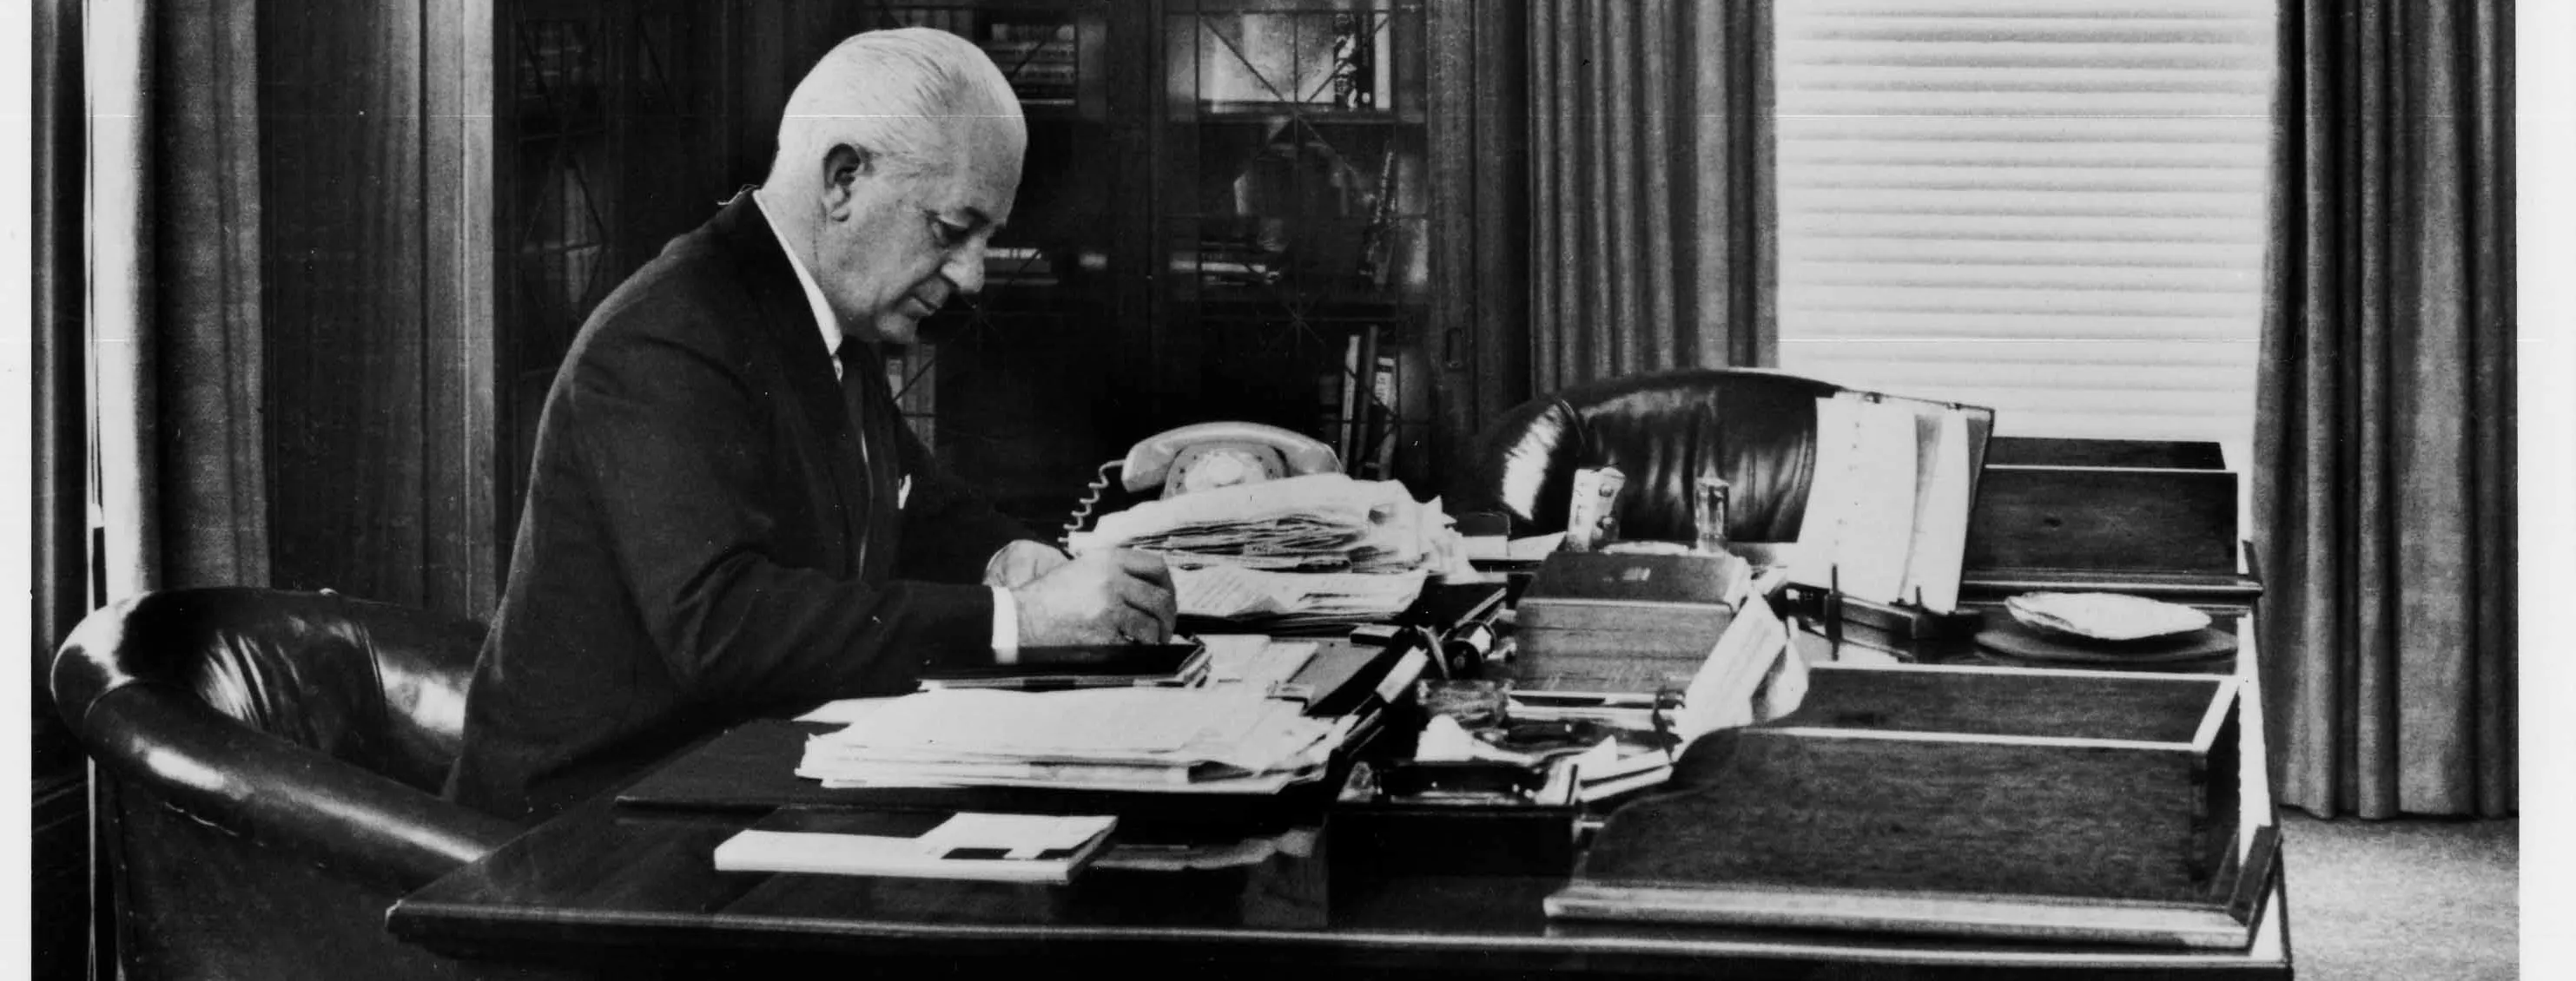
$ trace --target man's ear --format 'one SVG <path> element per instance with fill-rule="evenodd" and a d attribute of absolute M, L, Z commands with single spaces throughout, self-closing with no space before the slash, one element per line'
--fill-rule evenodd
<path fill-rule="evenodd" d="M 856 195 L 859 182 L 872 175 L 873 156 L 863 149 L 844 143 L 836 143 L 828 150 L 822 160 L 823 201 L 827 214 L 835 219 L 844 218 Z"/>

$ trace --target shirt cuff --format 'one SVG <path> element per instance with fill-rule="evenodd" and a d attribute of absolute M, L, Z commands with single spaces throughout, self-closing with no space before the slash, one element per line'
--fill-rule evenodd
<path fill-rule="evenodd" d="M 1016 600 L 1008 589 L 996 586 L 991 588 L 994 598 L 994 616 L 991 634 L 991 644 L 997 664 L 1006 665 L 1016 664 L 1019 642 L 1016 618 Z"/>

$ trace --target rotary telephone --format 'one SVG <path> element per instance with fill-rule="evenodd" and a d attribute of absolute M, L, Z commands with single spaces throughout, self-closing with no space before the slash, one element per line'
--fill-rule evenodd
<path fill-rule="evenodd" d="M 1129 494 L 1145 494 L 1158 489 L 1162 497 L 1291 476 L 1340 471 L 1340 461 L 1332 448 L 1308 436 L 1274 426 L 1247 422 L 1220 421 L 1181 426 L 1138 442 L 1123 460 L 1105 463 L 1067 526 L 1068 533 L 1080 530 L 1108 486 L 1110 469 L 1118 468 L 1120 484 Z"/>

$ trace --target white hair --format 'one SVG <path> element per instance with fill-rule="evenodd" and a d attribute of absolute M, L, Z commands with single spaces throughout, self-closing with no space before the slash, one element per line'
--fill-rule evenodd
<path fill-rule="evenodd" d="M 772 165 L 771 182 L 788 181 L 803 187 L 820 179 L 814 165 L 834 145 L 847 144 L 864 151 L 877 164 L 902 172 L 928 165 L 945 136 L 945 128 L 932 123 L 976 117 L 1008 119 L 1025 140 L 1021 107 L 1005 76 L 982 49 L 958 35 L 931 28 L 904 28 L 855 34 L 832 49 L 802 79 L 788 100 L 779 126 L 777 155 Z"/>

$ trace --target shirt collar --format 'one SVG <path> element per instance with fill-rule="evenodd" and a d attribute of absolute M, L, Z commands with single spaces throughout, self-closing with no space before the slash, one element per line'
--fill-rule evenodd
<path fill-rule="evenodd" d="M 786 239 L 777 221 L 770 213 L 759 191 L 755 189 L 751 196 L 763 218 L 780 243 L 809 303 L 827 352 L 831 357 L 836 378 L 841 372 L 838 352 L 845 339 L 845 332 L 816 281 L 802 261 L 797 247 Z"/>

